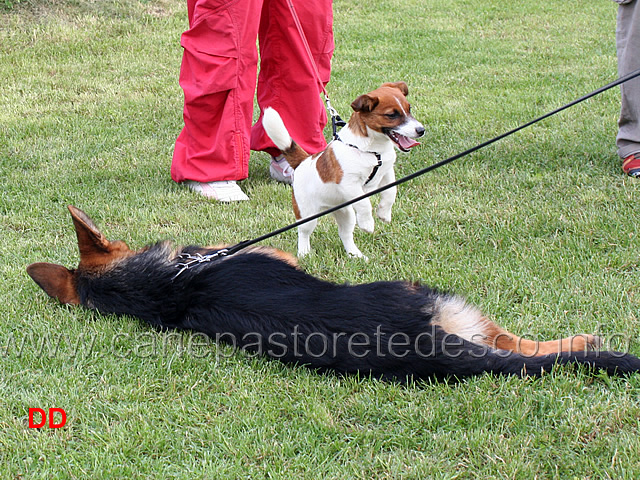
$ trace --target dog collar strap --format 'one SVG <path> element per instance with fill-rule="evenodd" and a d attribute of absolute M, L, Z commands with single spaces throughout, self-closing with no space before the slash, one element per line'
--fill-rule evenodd
<path fill-rule="evenodd" d="M 229 249 L 224 248 L 210 254 L 204 255 L 197 253 L 193 255 L 188 253 L 183 253 L 177 256 L 178 259 L 183 261 L 176 264 L 176 268 L 180 269 L 173 279 L 177 278 L 181 274 L 186 270 L 194 266 L 199 265 L 203 263 L 209 262 L 213 259 L 222 256 L 227 256 Z"/>
<path fill-rule="evenodd" d="M 343 141 L 339 138 L 335 139 L 339 141 L 350 147 L 358 150 L 364 153 L 370 154 L 375 156 L 377 160 L 377 165 L 375 165 L 370 175 L 364 184 L 368 184 L 374 178 L 382 164 L 381 156 L 379 153 L 370 151 L 362 150 L 357 146 Z"/>

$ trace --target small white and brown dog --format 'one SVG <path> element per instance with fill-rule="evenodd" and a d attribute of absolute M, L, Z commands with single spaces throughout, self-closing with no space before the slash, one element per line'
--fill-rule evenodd
<path fill-rule="evenodd" d="M 293 184 L 293 208 L 297 220 L 311 216 L 395 181 L 394 165 L 396 158 L 395 147 L 404 152 L 419 144 L 414 140 L 424 135 L 425 129 L 411 114 L 407 99 L 408 89 L 406 82 L 386 83 L 374 91 L 357 97 L 350 106 L 354 111 L 348 123 L 339 133 L 336 141 L 331 142 L 324 151 L 311 156 L 302 149 L 290 136 L 279 114 L 272 108 L 265 109 L 262 123 L 266 133 L 282 152 L 294 171 Z M 353 235 L 355 224 L 365 231 L 372 233 L 374 228 L 371 203 L 368 198 L 333 213 L 338 225 L 338 232 L 346 251 L 350 256 L 366 258 L 354 243 Z M 390 223 L 392 207 L 395 201 L 397 188 L 393 187 L 381 193 L 376 213 L 381 220 Z M 298 227 L 298 257 L 310 253 L 310 237 L 317 224 L 316 219 Z"/>

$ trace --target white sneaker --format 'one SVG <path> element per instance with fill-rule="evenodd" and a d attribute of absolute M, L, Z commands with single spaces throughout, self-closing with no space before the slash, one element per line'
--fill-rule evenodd
<path fill-rule="evenodd" d="M 288 163 L 282 154 L 276 157 L 273 157 L 270 166 L 270 177 L 279 182 L 288 184 L 292 184 L 293 180 L 294 170 Z"/>
<path fill-rule="evenodd" d="M 235 181 L 220 181 L 204 183 L 193 181 L 185 181 L 184 184 L 194 191 L 208 198 L 214 199 L 223 202 L 245 201 L 250 199 L 240 188 Z"/>

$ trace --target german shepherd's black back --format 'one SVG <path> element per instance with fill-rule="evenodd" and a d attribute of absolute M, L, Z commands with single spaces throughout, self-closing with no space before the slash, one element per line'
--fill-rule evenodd
<path fill-rule="evenodd" d="M 218 248 L 186 247 L 177 250 L 167 241 L 133 252 L 122 242 L 109 242 L 99 231 L 88 216 L 74 207 L 69 207 L 76 227 L 81 257 L 79 268 L 72 270 L 53 264 L 39 263 L 28 266 L 28 274 L 50 295 L 65 303 L 80 304 L 103 312 L 135 316 L 159 328 L 188 329 L 204 333 L 213 339 L 290 363 L 303 364 L 318 370 L 361 374 L 395 380 L 470 376 L 486 372 L 520 375 L 536 375 L 552 369 L 556 363 L 580 363 L 615 374 L 640 371 L 640 359 L 629 354 L 592 350 L 600 342 L 596 336 L 581 335 L 554 342 L 534 342 L 520 338 L 500 328 L 459 297 L 407 282 L 380 282 L 351 286 L 322 281 L 298 269 L 293 258 L 282 252 L 267 248 L 248 249 L 230 256 L 206 257 Z M 185 269 L 179 268 L 186 256 L 208 259 Z"/>

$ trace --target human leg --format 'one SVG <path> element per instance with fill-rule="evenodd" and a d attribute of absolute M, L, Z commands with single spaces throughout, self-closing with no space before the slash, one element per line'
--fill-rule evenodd
<path fill-rule="evenodd" d="M 286 0 L 266 0 L 263 8 L 259 32 L 261 65 L 258 81 L 257 99 L 261 110 L 269 106 L 275 108 L 281 116 L 291 135 L 304 150 L 310 153 L 322 151 L 326 146 L 323 131 L 327 118 L 320 94 L 322 90 L 294 21 Z M 303 0 L 292 0 L 319 72 L 323 85 L 327 84 L 330 78 L 331 60 L 334 46 L 332 29 L 333 17 L 331 0 L 321 0 L 310 2 Z M 274 157 L 280 153 L 262 129 L 261 117 L 251 130 L 251 150 L 266 151 Z"/>
<path fill-rule="evenodd" d="M 190 27 L 183 35 L 181 41 L 184 51 L 180 74 L 180 84 L 185 94 L 184 115 L 184 127 L 176 141 L 171 170 L 172 179 L 177 182 L 191 181 L 206 182 L 245 179 L 248 174 L 249 140 L 253 109 L 253 99 L 256 81 L 257 55 L 255 44 L 259 23 L 255 11 L 260 9 L 263 0 L 188 0 L 189 21 Z"/>
<path fill-rule="evenodd" d="M 622 170 L 633 176 L 640 176 L 640 78 L 636 78 L 621 85 L 621 110 L 619 122 L 619 129 L 616 141 L 619 155 L 624 161 Z M 618 12 L 616 36 L 619 74 L 622 77 L 640 68 L 640 8 L 637 0 L 628 3 L 619 5 Z"/>

